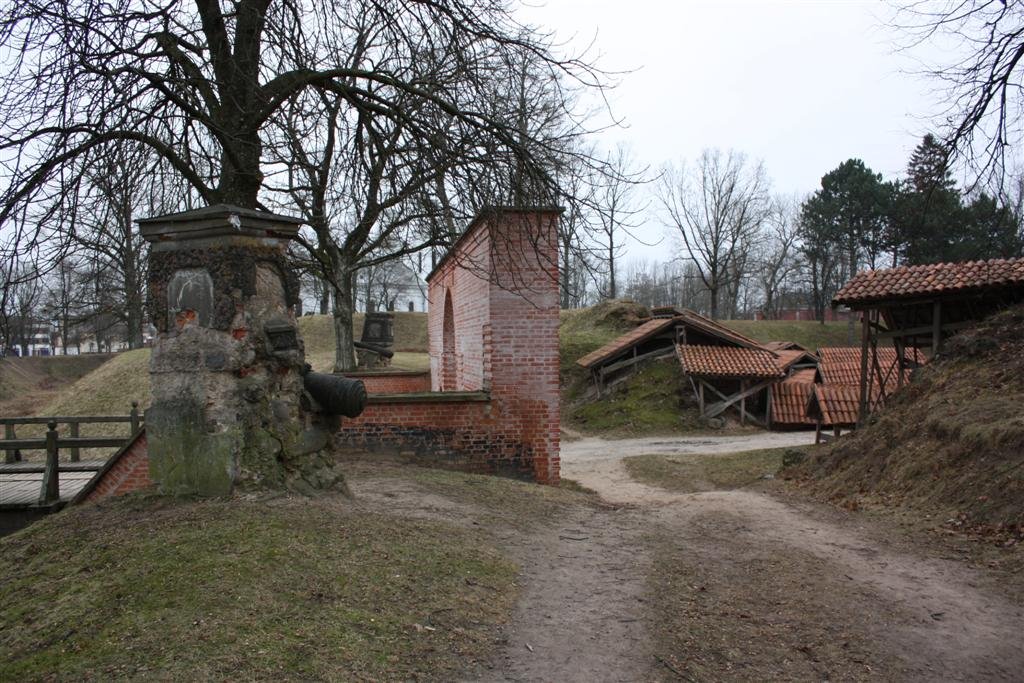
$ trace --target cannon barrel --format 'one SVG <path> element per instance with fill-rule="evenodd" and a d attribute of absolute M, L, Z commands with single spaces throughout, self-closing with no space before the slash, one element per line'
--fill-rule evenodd
<path fill-rule="evenodd" d="M 389 359 L 394 356 L 394 352 L 389 349 L 370 343 L 359 341 L 354 341 L 353 343 L 356 348 L 367 350 Z"/>
<path fill-rule="evenodd" d="M 363 411 L 367 402 L 367 392 L 362 381 L 331 374 L 312 372 L 307 372 L 304 376 L 304 386 L 326 414 L 350 417 L 358 417 Z"/>

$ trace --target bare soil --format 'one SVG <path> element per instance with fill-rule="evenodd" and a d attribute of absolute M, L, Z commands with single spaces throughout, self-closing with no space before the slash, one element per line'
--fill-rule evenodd
<path fill-rule="evenodd" d="M 541 504 L 526 496 L 524 506 L 507 508 L 504 517 L 483 487 L 470 499 L 454 490 L 443 491 L 422 480 L 353 477 L 353 492 L 364 505 L 385 505 L 393 512 L 489 527 L 502 551 L 520 566 L 517 601 L 509 621 L 495 634 L 495 654 L 487 661 L 467 663 L 466 679 L 485 681 L 829 680 L 1021 680 L 1024 675 L 1024 605 L 1014 598 L 1020 574 L 1007 575 L 944 556 L 932 539 L 913 536 L 883 518 L 807 501 L 789 485 L 774 481 L 735 490 L 673 491 L 631 480 L 622 460 L 626 456 L 651 453 L 704 455 L 803 444 L 811 439 L 808 434 L 766 434 L 741 436 L 611 441 L 582 437 L 562 445 L 562 475 L 600 494 L 600 500 L 566 492 Z"/>

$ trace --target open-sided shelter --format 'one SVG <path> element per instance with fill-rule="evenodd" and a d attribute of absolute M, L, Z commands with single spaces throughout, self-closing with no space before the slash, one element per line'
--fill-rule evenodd
<path fill-rule="evenodd" d="M 893 380 L 897 389 L 906 381 L 906 368 L 914 368 L 913 350 L 927 350 L 930 357 L 940 352 L 944 340 L 957 331 L 972 326 L 999 308 L 1024 300 L 1024 258 L 1015 258 L 900 267 L 858 273 L 834 297 L 832 306 L 845 305 L 861 313 L 862 329 L 859 375 L 858 421 L 863 421 L 873 408 L 884 400 Z M 897 358 L 891 372 L 887 372 L 880 354 L 880 343 L 892 343 Z M 882 389 L 876 393 L 871 388 L 877 385 Z"/>

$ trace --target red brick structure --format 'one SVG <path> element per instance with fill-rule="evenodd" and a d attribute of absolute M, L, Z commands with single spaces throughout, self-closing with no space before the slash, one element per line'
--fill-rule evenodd
<path fill-rule="evenodd" d="M 559 403 L 557 210 L 500 208 L 481 212 L 427 279 L 429 290 L 428 332 L 430 336 L 431 392 L 383 395 L 371 395 L 367 408 L 359 418 L 344 421 L 342 432 L 352 449 L 394 453 L 417 462 L 473 471 L 521 476 L 552 485 L 559 482 Z"/>
<path fill-rule="evenodd" d="M 123 447 L 111 457 L 105 466 L 80 493 L 74 502 L 95 501 L 145 489 L 153 485 L 149 475 L 149 461 L 145 428 L 142 429 Z"/>
<path fill-rule="evenodd" d="M 429 371 L 377 370 L 345 373 L 348 378 L 362 380 L 368 394 L 421 393 L 431 391 L 431 376 Z"/>

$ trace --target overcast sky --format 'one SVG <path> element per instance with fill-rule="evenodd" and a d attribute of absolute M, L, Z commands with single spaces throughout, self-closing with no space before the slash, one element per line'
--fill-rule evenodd
<path fill-rule="evenodd" d="M 896 49 L 897 36 L 884 25 L 890 11 L 884 3 L 834 0 L 677 2 L 653 0 L 551 0 L 523 8 L 522 18 L 555 31 L 559 38 L 581 48 L 593 41 L 598 64 L 608 71 L 634 70 L 622 76 L 613 96 L 613 110 L 629 127 L 605 133 L 606 143 L 628 142 L 640 163 L 656 168 L 667 161 L 692 160 L 706 147 L 734 148 L 764 162 L 776 193 L 805 195 L 816 188 L 822 176 L 848 158 L 857 157 L 888 178 L 899 175 L 937 108 L 930 82 L 912 73 L 918 65 Z M 659 237 L 664 229 L 653 215 L 643 231 L 647 239 Z M 656 256 L 656 250 L 631 248 L 630 256 Z"/>

